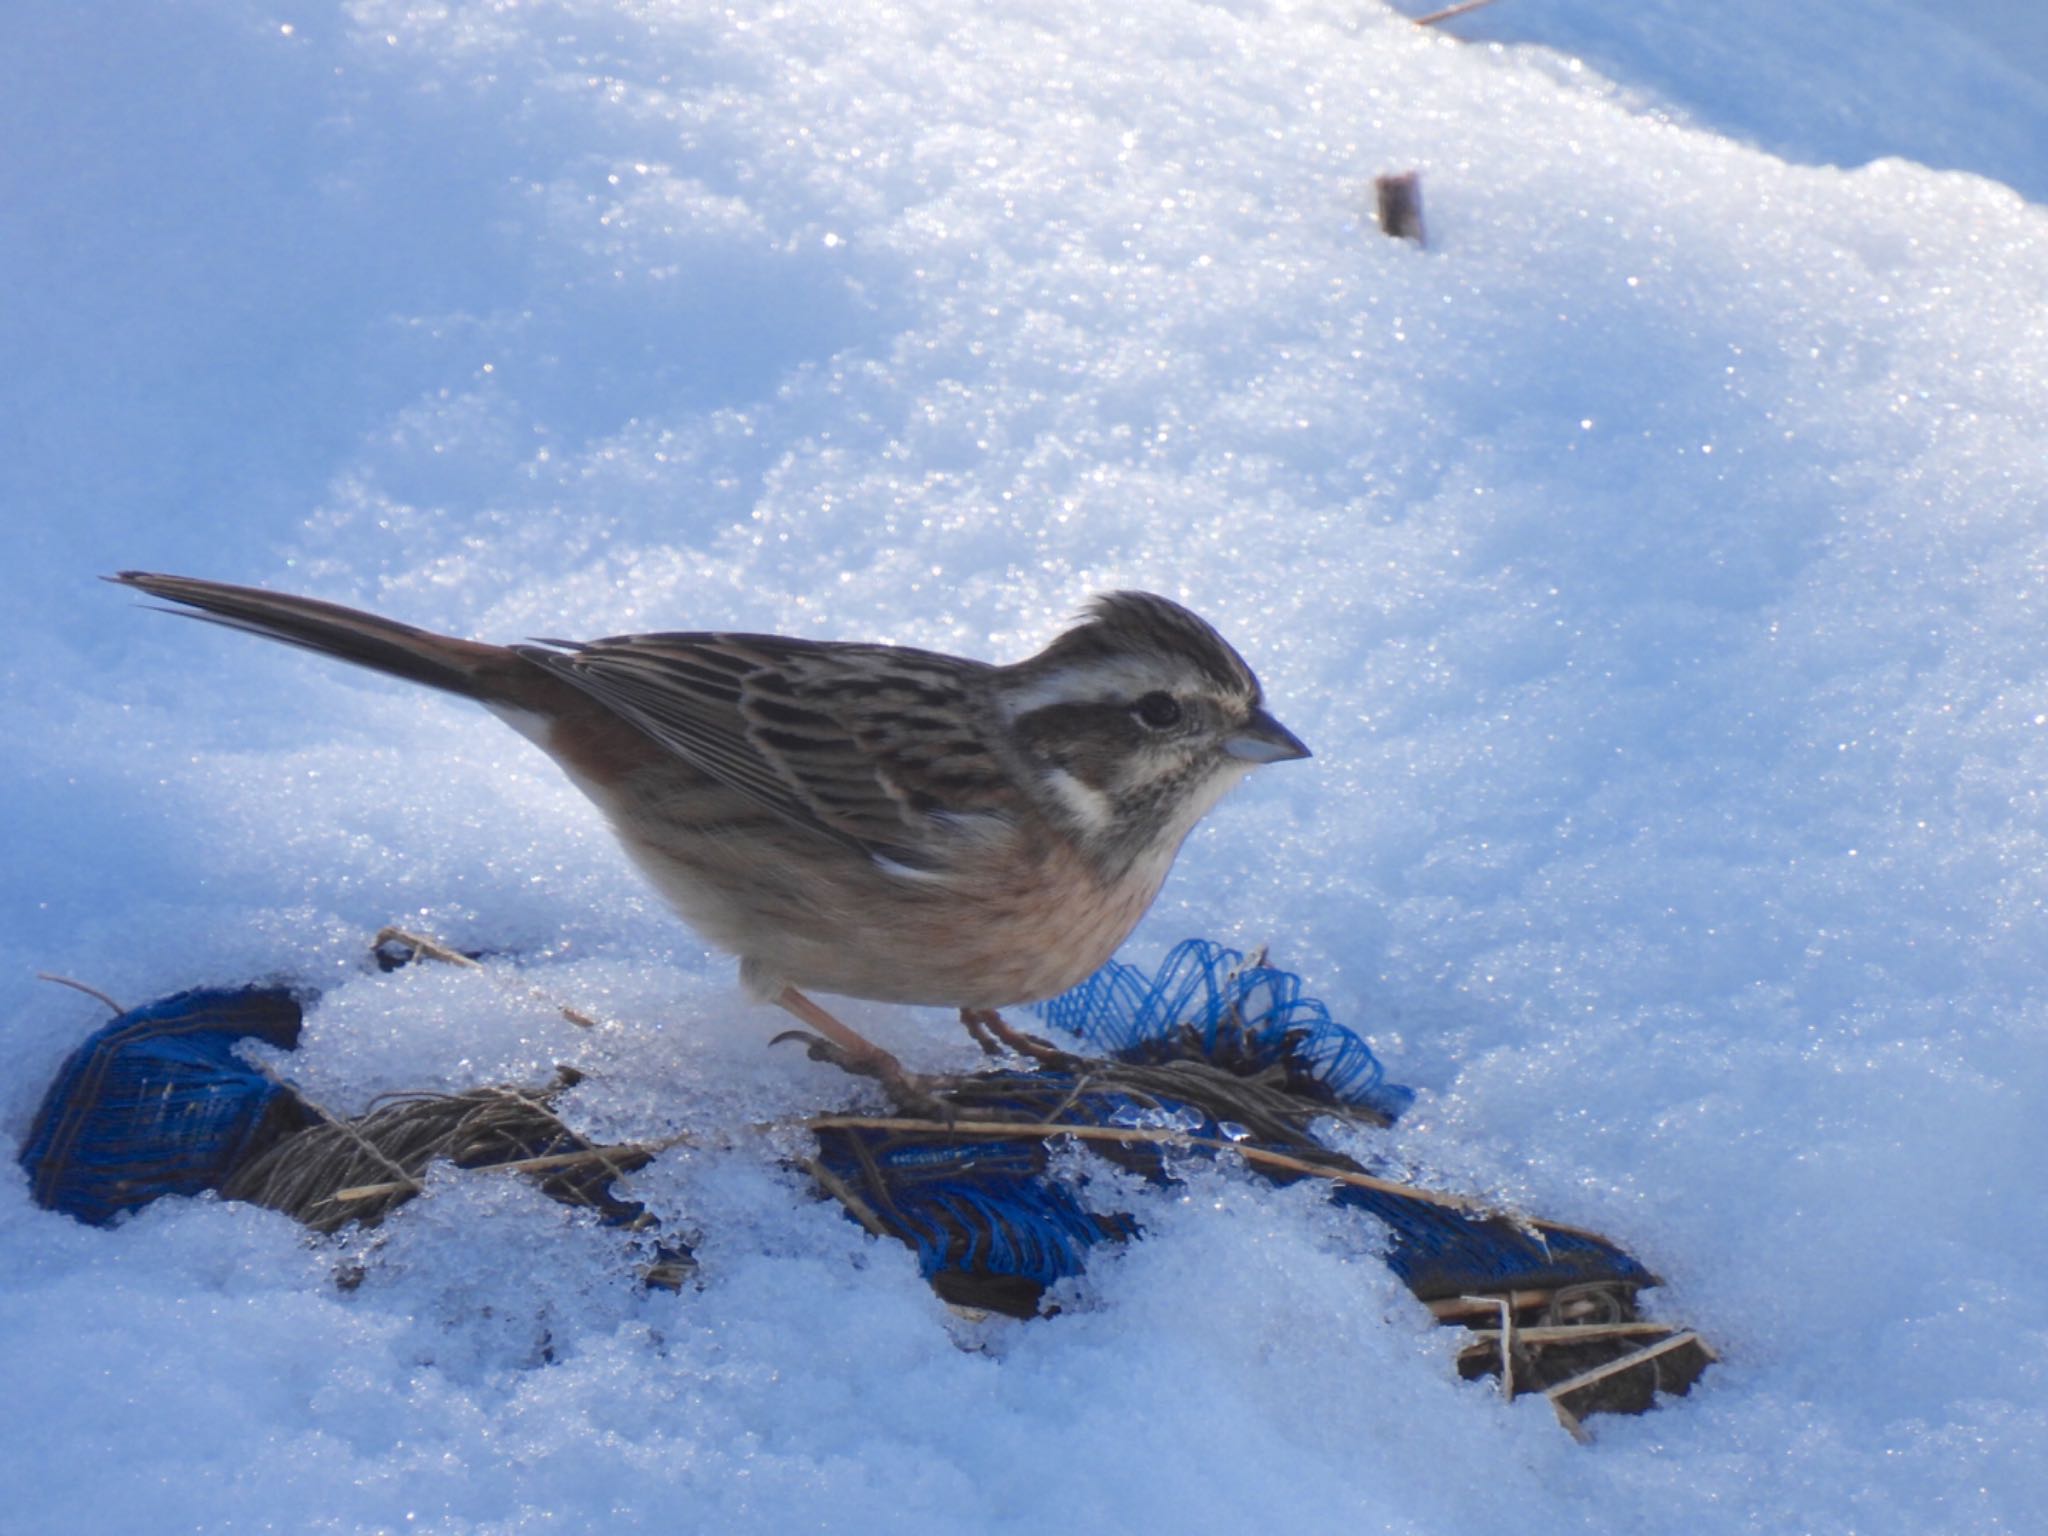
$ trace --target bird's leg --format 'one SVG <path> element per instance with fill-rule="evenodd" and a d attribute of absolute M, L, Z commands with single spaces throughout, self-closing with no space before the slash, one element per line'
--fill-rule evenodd
<path fill-rule="evenodd" d="M 1069 1070 L 1078 1062 L 1078 1058 L 1048 1041 L 1022 1032 L 1007 1024 L 997 1010 L 961 1008 L 961 1022 L 986 1052 L 996 1054 L 990 1039 L 1015 1052 L 1057 1070 Z"/>
<path fill-rule="evenodd" d="M 959 1010 L 961 1024 L 985 1055 L 993 1057 L 1001 1054 L 1004 1048 L 987 1027 L 986 1018 L 995 1017 L 992 1010 L 978 1010 L 964 1007 Z"/>
<path fill-rule="evenodd" d="M 899 1073 L 903 1069 L 889 1053 L 852 1029 L 794 987 L 786 985 L 772 1001 L 828 1040 L 843 1055 L 854 1060 L 893 1063 Z M 801 1032 L 793 1031 L 778 1039 L 800 1036 Z"/>
<path fill-rule="evenodd" d="M 907 1114 L 942 1120 L 952 1119 L 951 1108 L 922 1086 L 894 1055 L 853 1030 L 793 986 L 785 985 L 772 1001 L 817 1032 L 789 1031 L 775 1037 L 774 1044 L 793 1038 L 804 1041 L 813 1059 L 830 1061 L 848 1073 L 875 1078 L 897 1107 Z"/>

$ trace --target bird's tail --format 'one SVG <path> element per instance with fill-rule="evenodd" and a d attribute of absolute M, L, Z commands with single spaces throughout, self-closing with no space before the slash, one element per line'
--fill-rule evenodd
<path fill-rule="evenodd" d="M 502 697 L 509 674 L 529 671 L 506 648 L 436 634 L 332 603 L 250 588 L 176 576 L 126 571 L 109 578 L 191 611 L 187 615 L 263 636 L 424 685 L 487 702 Z"/>

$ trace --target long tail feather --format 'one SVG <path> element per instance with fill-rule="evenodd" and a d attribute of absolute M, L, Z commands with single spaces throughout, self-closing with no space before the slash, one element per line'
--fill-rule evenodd
<path fill-rule="evenodd" d="M 478 699 L 489 699 L 497 693 L 491 681 L 512 658 L 503 648 L 440 635 L 336 604 L 256 589 L 155 573 L 123 571 L 107 579 L 181 606 L 173 612 L 242 630 L 431 687 Z"/>

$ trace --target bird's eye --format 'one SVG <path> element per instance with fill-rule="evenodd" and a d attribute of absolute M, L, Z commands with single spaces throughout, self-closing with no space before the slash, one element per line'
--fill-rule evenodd
<path fill-rule="evenodd" d="M 1183 707 L 1173 696 L 1163 691 L 1154 691 L 1141 696 L 1133 706 L 1134 712 L 1145 726 L 1154 730 L 1163 730 L 1178 724 L 1183 718 Z"/>

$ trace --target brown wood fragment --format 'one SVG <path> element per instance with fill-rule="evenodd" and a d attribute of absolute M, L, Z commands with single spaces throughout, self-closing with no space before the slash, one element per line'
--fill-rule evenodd
<path fill-rule="evenodd" d="M 1374 181 L 1377 221 L 1382 232 L 1391 237 L 1411 240 L 1419 246 L 1426 245 L 1422 212 L 1419 172 L 1410 171 L 1379 176 Z"/>

